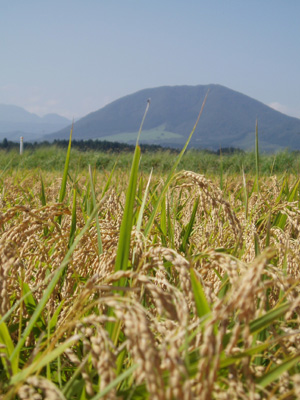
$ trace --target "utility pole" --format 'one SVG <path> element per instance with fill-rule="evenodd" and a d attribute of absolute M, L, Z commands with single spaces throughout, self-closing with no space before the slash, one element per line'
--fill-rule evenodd
<path fill-rule="evenodd" d="M 20 138 L 20 155 L 24 154 L 23 153 L 23 139 L 24 139 L 22 135 Z"/>

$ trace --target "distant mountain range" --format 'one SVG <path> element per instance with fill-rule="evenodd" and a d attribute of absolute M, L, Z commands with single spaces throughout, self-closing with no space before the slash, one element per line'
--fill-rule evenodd
<path fill-rule="evenodd" d="M 194 86 L 167 86 L 142 90 L 119 99 L 94 112 L 89 114 L 74 123 L 73 138 L 80 140 L 94 139 L 123 142 L 134 145 L 148 99 L 151 98 L 151 105 L 145 121 L 141 138 L 141 143 L 181 148 L 183 146 L 195 123 L 205 95 L 209 91 L 207 101 L 201 118 L 191 142 L 191 146 L 198 148 L 206 148 L 214 150 L 226 147 L 232 147 L 244 149 L 254 149 L 254 135 L 256 119 L 258 123 L 260 150 L 273 151 L 285 148 L 300 149 L 300 119 L 287 116 L 250 97 L 220 85 L 211 84 Z M 17 137 L 21 132 L 29 132 L 25 135 L 25 140 L 43 140 L 68 139 L 70 134 L 71 122 L 64 118 L 56 115 L 49 115 L 41 118 L 17 107 L 7 106 L 0 106 L 0 140 L 4 132 L 17 131 Z M 12 140 L 13 133 L 7 138 Z"/>
<path fill-rule="evenodd" d="M 0 140 L 6 139 L 13 141 L 18 141 L 20 136 L 24 136 L 25 141 L 41 140 L 44 135 L 61 129 L 71 124 L 71 121 L 66 118 L 56 114 L 48 114 L 43 117 L 39 117 L 38 115 L 31 113 L 20 107 L 11 105 L 0 104 Z"/>
<path fill-rule="evenodd" d="M 141 143 L 158 144 L 163 146 L 182 147 L 193 127 L 205 96 L 209 89 L 208 99 L 196 131 L 191 142 L 191 147 L 217 149 L 221 147 L 234 147 L 244 149 L 252 149 L 254 145 L 254 135 L 256 119 L 258 120 L 260 148 L 267 151 L 273 151 L 282 148 L 300 149 L 300 119 L 287 116 L 245 95 L 220 85 L 210 85 L 162 87 L 145 89 L 119 99 L 77 121 L 74 126 L 73 137 L 77 139 L 94 139 L 135 143 L 137 133 L 145 108 L 147 99 L 151 97 L 151 105 L 146 119 L 141 137 Z M 55 133 L 44 136 L 49 140 L 69 137 L 70 126 Z"/>

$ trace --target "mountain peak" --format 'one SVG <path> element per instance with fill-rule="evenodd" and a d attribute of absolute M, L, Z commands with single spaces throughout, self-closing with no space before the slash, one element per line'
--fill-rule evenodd
<path fill-rule="evenodd" d="M 69 125 L 71 121 L 56 114 L 49 114 L 43 117 L 39 117 L 38 115 L 28 112 L 24 108 L 14 105 L 0 104 L 0 141 L 5 137 L 10 140 L 19 140 L 19 136 L 23 136 L 28 141 L 41 139 L 44 134 L 50 133 L 61 129 Z"/>
<path fill-rule="evenodd" d="M 218 84 L 187 86 L 166 86 L 144 89 L 116 100 L 102 108 L 85 116 L 74 124 L 73 139 L 94 139 L 125 142 L 131 144 L 135 143 L 136 137 L 146 105 L 147 99 L 151 97 L 151 105 L 146 119 L 141 137 L 141 143 L 156 144 L 174 147 L 182 147 L 193 127 L 205 96 L 209 89 L 209 93 L 205 107 L 196 131 L 190 145 L 197 148 L 217 149 L 221 147 L 238 147 L 244 149 L 253 149 L 254 141 L 255 122 L 258 118 L 260 143 L 261 149 L 271 151 L 287 147 L 300 149 L 300 120 L 283 114 L 248 96 Z M 69 138 L 70 126 L 58 132 L 44 137 L 48 140 Z"/>

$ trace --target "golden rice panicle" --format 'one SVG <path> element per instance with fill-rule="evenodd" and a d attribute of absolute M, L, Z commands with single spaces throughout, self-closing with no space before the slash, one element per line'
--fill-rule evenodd
<path fill-rule="evenodd" d="M 145 380 L 151 399 L 160 400 L 165 399 L 164 383 L 162 378 L 161 361 L 159 353 L 156 347 L 155 340 L 150 327 L 150 322 L 147 318 L 145 309 L 137 303 L 128 302 L 112 300 L 107 299 L 106 304 L 113 308 L 116 315 L 124 323 L 124 333 L 127 339 L 127 347 L 134 361 L 138 363 L 139 367 L 135 372 L 136 383 L 139 384 Z"/>
<path fill-rule="evenodd" d="M 187 322 L 188 308 L 195 313 L 196 312 L 196 308 L 193 294 L 192 294 L 190 278 L 189 274 L 190 264 L 184 257 L 174 250 L 160 246 L 149 248 L 146 256 L 148 262 L 142 266 L 144 272 L 151 269 L 156 271 L 157 282 L 164 287 L 163 282 L 166 282 L 165 289 L 168 290 L 171 286 L 180 287 L 184 295 L 185 301 L 181 302 L 176 302 L 177 313 L 181 325 L 185 325 Z M 170 276 L 167 275 L 163 260 L 168 261 L 171 265 L 171 271 Z"/>
<path fill-rule="evenodd" d="M 92 316 L 90 318 L 85 320 L 85 326 L 80 324 L 79 329 L 84 338 L 84 348 L 86 352 L 86 355 L 91 354 L 91 358 L 94 369 L 97 371 L 100 381 L 99 391 L 102 390 L 116 378 L 115 369 L 116 371 L 116 359 L 115 354 L 116 350 L 114 345 L 110 339 L 107 332 L 101 325 L 97 323 L 97 318 L 94 319 L 94 323 L 92 324 L 93 319 Z M 104 398 L 109 400 L 116 398 L 116 391 L 114 387 Z M 87 320 L 92 323 L 91 324 L 86 325 Z"/>
<path fill-rule="evenodd" d="M 175 343 L 171 342 L 170 343 L 166 343 L 161 352 L 161 357 L 163 361 L 162 365 L 162 369 L 169 373 L 169 379 L 168 384 L 165 390 L 165 395 L 167 400 L 177 399 L 190 400 L 194 399 L 193 388 L 192 382 L 189 378 L 189 375 L 182 356 L 179 351 Z"/>
<path fill-rule="evenodd" d="M 76 366 L 80 371 L 83 379 L 85 383 L 85 389 L 87 393 L 89 396 L 93 396 L 94 394 L 93 384 L 90 376 L 88 371 L 86 367 L 86 364 L 87 358 L 86 358 L 81 362 L 75 353 L 69 348 L 65 350 L 65 354 L 71 363 L 72 364 Z"/>
<path fill-rule="evenodd" d="M 191 182 L 198 187 L 203 194 L 206 200 L 210 201 L 213 208 L 217 209 L 221 206 L 223 210 L 224 214 L 228 220 L 234 233 L 237 238 L 241 235 L 241 226 L 239 221 L 232 209 L 230 205 L 223 197 L 221 190 L 217 187 L 209 180 L 203 175 L 194 172 L 188 171 L 183 171 L 178 175 L 178 179 L 183 178 Z"/>
<path fill-rule="evenodd" d="M 19 394 L 20 399 L 25 400 L 61 400 L 65 399 L 64 395 L 61 392 L 54 384 L 47 379 L 40 376 L 32 376 L 26 379 L 26 383 L 22 385 L 18 391 L 18 396 Z"/>
<path fill-rule="evenodd" d="M 0 307 L 0 315 L 4 315 L 10 308 L 9 291 L 8 282 L 9 272 L 10 268 L 14 261 L 14 258 L 7 258 L 7 256 L 3 254 L 0 257 L 0 294 L 1 298 Z M 0 241 L 0 247 L 2 242 L 3 241 Z"/>

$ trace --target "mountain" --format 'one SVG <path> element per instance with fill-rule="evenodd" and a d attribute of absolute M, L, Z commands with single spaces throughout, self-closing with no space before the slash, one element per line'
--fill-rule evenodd
<path fill-rule="evenodd" d="M 39 140 L 44 135 L 61 129 L 69 125 L 71 121 L 66 118 L 56 114 L 48 114 L 43 117 L 39 117 L 38 115 L 31 113 L 20 107 L 12 105 L 0 104 L 0 140 L 7 138 L 8 140 L 17 141 L 21 135 L 28 141 Z"/>
<path fill-rule="evenodd" d="M 96 139 L 134 143 L 145 109 L 147 99 L 151 97 L 151 105 L 145 121 L 141 138 L 141 143 L 157 144 L 175 147 L 182 147 L 193 127 L 205 96 L 209 89 L 207 101 L 199 123 L 191 142 L 191 147 L 217 149 L 223 147 L 236 147 L 244 149 L 253 149 L 254 141 L 255 122 L 258 118 L 260 148 L 269 151 L 285 148 L 300 149 L 300 120 L 283 114 L 250 97 L 220 85 L 210 85 L 161 87 L 142 90 L 130 95 L 125 96 L 86 116 L 74 124 L 73 139 Z M 68 127 L 44 137 L 48 140 L 61 139 L 68 139 L 70 131 L 70 125 Z"/>

